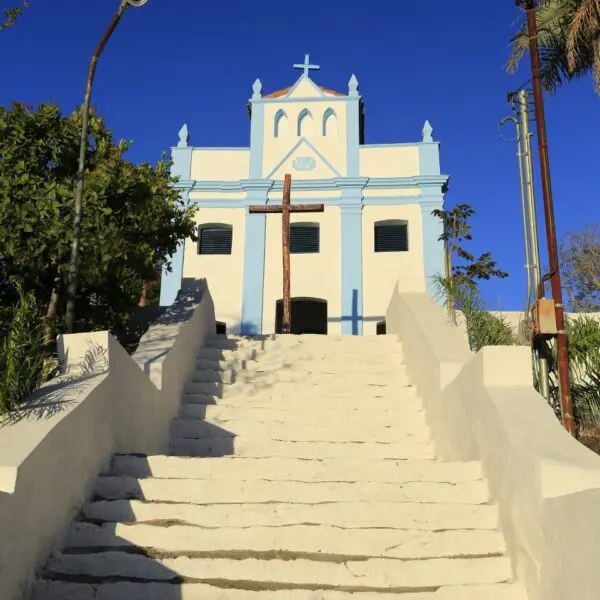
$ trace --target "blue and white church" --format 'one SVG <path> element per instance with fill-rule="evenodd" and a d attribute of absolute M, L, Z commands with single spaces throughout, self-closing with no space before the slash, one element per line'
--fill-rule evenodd
<path fill-rule="evenodd" d="M 356 75 L 350 76 L 347 92 L 332 91 L 314 82 L 310 73 L 319 69 L 306 55 L 304 63 L 293 66 L 303 72 L 292 86 L 265 94 L 260 79 L 254 82 L 248 108 L 250 120 L 250 147 L 192 147 L 187 126 L 180 128 L 178 145 L 172 148 L 173 170 L 184 198 L 197 208 L 198 241 L 183 240 L 172 260 L 172 270 L 162 273 L 160 301 L 164 307 L 172 304 L 184 278 L 206 278 L 213 298 L 220 331 L 249 334 L 277 333 L 281 320 L 282 274 L 281 214 L 249 213 L 249 205 L 281 204 L 284 174 L 292 174 L 292 203 L 324 204 L 324 213 L 292 213 L 290 231 L 292 319 L 292 333 L 340 333 L 352 335 L 368 335 L 383 331 L 386 308 L 396 283 L 405 291 L 432 291 L 432 276 L 443 271 L 442 225 L 431 211 L 442 208 L 449 177 L 440 173 L 440 144 L 432 139 L 432 127 L 426 120 L 420 141 L 383 144 L 364 144 L 365 106 Z"/>

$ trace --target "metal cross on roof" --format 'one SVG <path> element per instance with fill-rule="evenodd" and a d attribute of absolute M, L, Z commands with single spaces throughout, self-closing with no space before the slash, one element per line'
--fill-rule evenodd
<path fill-rule="evenodd" d="M 303 69 L 303 75 L 308 76 L 310 70 L 319 70 L 321 66 L 315 65 L 310 64 L 309 54 L 305 54 L 305 59 L 303 64 L 293 64 L 294 69 Z"/>

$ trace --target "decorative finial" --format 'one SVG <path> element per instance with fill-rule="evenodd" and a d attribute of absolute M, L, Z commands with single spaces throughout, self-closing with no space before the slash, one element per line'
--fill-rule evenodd
<path fill-rule="evenodd" d="M 179 138 L 178 147 L 188 147 L 188 143 L 190 139 L 190 137 L 187 125 L 188 124 L 184 124 L 179 131 Z"/>
<path fill-rule="evenodd" d="M 261 80 L 257 78 L 254 83 L 252 87 L 253 91 L 253 95 L 252 98 L 255 99 L 261 98 L 262 96 L 261 91 L 262 93 L 262 85 Z"/>
<path fill-rule="evenodd" d="M 426 120 L 422 131 L 423 136 L 422 141 L 425 142 L 433 142 L 433 136 L 432 138 L 433 129 L 431 125 L 428 120 Z"/>
<path fill-rule="evenodd" d="M 308 77 L 310 70 L 320 70 L 320 65 L 314 65 L 310 64 L 309 54 L 305 54 L 305 59 L 303 64 L 294 64 L 293 67 L 295 69 L 303 69 L 303 76 Z"/>
<path fill-rule="evenodd" d="M 358 86 L 359 88 L 358 80 L 355 74 L 352 74 L 352 75 L 348 83 L 349 95 L 354 97 L 358 96 Z"/>

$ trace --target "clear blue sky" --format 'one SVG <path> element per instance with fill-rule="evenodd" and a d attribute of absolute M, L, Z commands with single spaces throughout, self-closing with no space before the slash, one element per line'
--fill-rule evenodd
<path fill-rule="evenodd" d="M 528 62 L 513 78 L 505 75 L 504 66 L 509 53 L 509 39 L 519 15 L 514 0 L 474 2 L 374 0 L 363 2 L 305 0 L 301 3 L 182 0 L 150 0 L 145 7 L 128 11 L 100 61 L 92 102 L 107 119 L 116 136 L 136 140 L 130 156 L 133 161 L 154 160 L 177 139 L 178 128 L 187 121 L 194 145 L 241 146 L 249 144 L 249 124 L 246 108 L 253 81 L 259 76 L 266 92 L 292 84 L 299 74 L 291 68 L 308 52 L 321 69 L 313 78 L 321 85 L 345 91 L 350 74 L 356 73 L 367 108 L 366 143 L 419 141 L 424 120 L 431 120 L 435 138 L 442 142 L 442 170 L 451 176 L 448 204 L 471 203 L 475 210 L 473 251 L 492 251 L 500 266 L 510 273 L 510 278 L 483 286 L 492 308 L 521 309 L 524 295 L 523 246 L 515 146 L 498 138 L 498 121 L 510 112 L 505 95 L 529 78 Z M 31 0 L 32 6 L 13 28 L 0 33 L 0 105 L 16 100 L 33 104 L 54 99 L 67 112 L 81 102 L 89 57 L 118 4 L 118 0 Z M 591 77 L 569 85 L 547 100 L 547 119 L 559 235 L 600 219 L 598 175 L 600 171 L 600 99 L 594 93 Z M 19 0 L 0 0 L 1 10 Z"/>

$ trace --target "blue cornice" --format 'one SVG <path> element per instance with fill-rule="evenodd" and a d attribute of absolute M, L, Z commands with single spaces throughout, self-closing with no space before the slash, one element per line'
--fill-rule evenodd
<path fill-rule="evenodd" d="M 368 148 L 383 148 L 406 147 L 418 147 L 420 143 L 418 142 L 406 142 L 402 143 L 392 143 L 370 144 L 362 144 L 359 149 Z"/>
<path fill-rule="evenodd" d="M 442 193 L 448 185 L 449 177 L 445 175 L 424 175 L 420 176 L 381 178 L 353 177 L 338 177 L 327 179 L 293 179 L 293 189 L 299 191 L 310 191 L 339 190 L 351 188 L 368 189 L 391 189 L 424 188 L 430 189 L 441 188 Z M 242 192 L 249 189 L 262 189 L 279 191 L 283 189 L 283 181 L 268 179 L 249 179 L 245 180 L 225 181 L 216 180 L 212 181 L 199 181 L 181 180 L 173 185 L 178 189 L 213 192 Z"/>
<path fill-rule="evenodd" d="M 439 200 L 434 199 L 427 196 L 413 195 L 405 196 L 377 196 L 363 197 L 359 195 L 356 199 L 348 198 L 344 196 L 334 197 L 336 198 L 326 197 L 322 198 L 318 197 L 292 199 L 292 203 L 296 201 L 305 204 L 323 204 L 327 206 L 339 206 L 345 208 L 349 206 L 387 206 L 410 205 L 420 205 L 424 207 L 438 208 Z M 265 201 L 257 200 L 253 194 L 249 194 L 247 198 L 242 199 L 204 198 L 190 198 L 189 202 L 192 206 L 206 208 L 245 208 L 252 204 L 279 202 L 279 200 L 269 200 Z"/>

